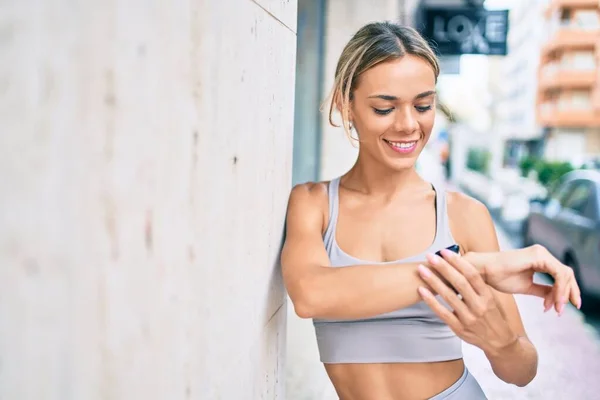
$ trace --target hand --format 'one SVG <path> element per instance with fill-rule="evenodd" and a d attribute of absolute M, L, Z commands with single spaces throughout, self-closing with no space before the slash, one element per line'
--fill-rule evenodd
<path fill-rule="evenodd" d="M 453 311 L 442 305 L 430 291 L 423 287 L 419 288 L 419 293 L 424 301 L 453 331 L 461 339 L 480 348 L 486 352 L 497 353 L 518 341 L 518 336 L 510 327 L 497 303 L 491 290 L 485 282 L 477 269 L 464 258 L 450 252 L 442 251 L 443 255 L 446 259 L 433 255 L 428 256 L 429 263 L 436 273 L 424 266 L 419 266 L 419 272 L 423 280 L 439 295 L 443 298 Z M 437 274 L 445 279 L 457 292 L 448 287 Z"/>
<path fill-rule="evenodd" d="M 562 263 L 554 257 L 543 246 L 535 245 L 523 249 L 490 253 L 470 253 L 465 256 L 469 261 L 479 269 L 486 283 L 501 292 L 513 294 L 527 294 L 544 298 L 544 311 L 548 311 L 553 305 L 558 313 L 561 314 L 567 301 L 571 302 L 576 308 L 581 308 L 581 299 L 580 290 L 574 276 L 572 269 Z M 533 277 L 535 272 L 547 273 L 554 278 L 554 284 L 550 286 L 534 283 Z"/>

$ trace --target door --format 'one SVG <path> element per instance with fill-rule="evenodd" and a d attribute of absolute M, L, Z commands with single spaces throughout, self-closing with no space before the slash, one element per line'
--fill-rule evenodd
<path fill-rule="evenodd" d="M 580 285 L 586 286 L 586 291 L 600 293 L 600 268 L 598 268 L 598 246 L 600 242 L 600 235 L 598 231 L 598 215 L 597 188 L 594 182 L 586 180 L 576 180 L 573 189 L 555 219 L 555 227 L 564 241 L 558 244 L 563 255 L 567 250 L 574 255 L 581 281 Z"/>
<path fill-rule="evenodd" d="M 564 240 L 559 236 L 560 232 L 557 228 L 555 219 L 560 212 L 573 187 L 572 181 L 568 181 L 559 186 L 551 195 L 544 206 L 533 214 L 530 224 L 530 236 L 533 241 L 547 248 L 553 254 L 557 257 L 563 257 L 560 253 L 561 244 Z"/>

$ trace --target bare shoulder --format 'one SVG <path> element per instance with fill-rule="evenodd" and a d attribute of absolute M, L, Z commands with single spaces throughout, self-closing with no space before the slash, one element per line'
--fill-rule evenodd
<path fill-rule="evenodd" d="M 451 218 L 472 218 L 485 220 L 491 216 L 486 206 L 480 201 L 472 197 L 460 192 L 449 191 L 447 192 L 448 212 Z"/>
<path fill-rule="evenodd" d="M 452 234 L 462 247 L 464 251 L 490 251 L 497 247 L 497 237 L 493 221 L 489 211 L 485 205 L 480 201 L 472 197 L 462 193 L 449 191 L 447 194 L 447 199 L 448 215 Z"/>
<path fill-rule="evenodd" d="M 322 210 L 323 205 L 328 203 L 328 193 L 327 182 L 305 182 L 307 183 L 298 184 L 293 187 L 290 194 L 288 207 L 292 207 L 299 206 L 303 208 L 308 207 L 310 208 L 315 207 Z"/>
<path fill-rule="evenodd" d="M 311 221 L 314 225 L 318 220 L 322 226 L 328 217 L 328 182 L 309 182 L 298 184 L 293 187 L 290 194 L 288 204 L 288 213 L 287 217 L 288 223 L 293 223 L 298 220 Z"/>

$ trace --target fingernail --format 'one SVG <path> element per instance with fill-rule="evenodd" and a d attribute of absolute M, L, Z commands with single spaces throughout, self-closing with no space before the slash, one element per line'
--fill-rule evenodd
<path fill-rule="evenodd" d="M 438 255 L 434 254 L 428 254 L 427 257 L 428 261 L 433 265 L 435 265 L 439 263 L 440 258 Z"/>
<path fill-rule="evenodd" d="M 431 272 L 428 268 L 421 264 L 418 266 L 418 270 L 419 272 L 422 276 L 427 278 L 431 276 L 432 273 Z"/>
<path fill-rule="evenodd" d="M 423 297 L 427 297 L 430 296 L 431 293 L 427 289 L 423 287 L 419 287 L 418 290 L 419 294 Z"/>
<path fill-rule="evenodd" d="M 446 249 L 444 249 L 440 251 L 440 254 L 445 257 L 453 257 L 457 255 L 456 253 Z"/>
<path fill-rule="evenodd" d="M 582 304 L 582 300 L 580 296 L 578 298 L 578 304 L 577 308 L 580 309 L 581 309 Z"/>
<path fill-rule="evenodd" d="M 559 312 L 558 310 L 559 316 L 563 316 L 562 315 L 564 311 L 564 305 L 562 302 L 559 306 Z"/>

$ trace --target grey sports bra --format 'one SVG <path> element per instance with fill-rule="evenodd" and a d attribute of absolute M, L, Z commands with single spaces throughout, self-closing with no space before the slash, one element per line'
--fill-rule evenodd
<path fill-rule="evenodd" d="M 454 360 L 462 358 L 461 341 L 450 329 L 423 301 L 406 308 L 383 314 L 367 319 L 349 320 L 313 319 L 321 362 L 326 363 L 373 363 L 430 362 Z M 371 261 L 361 260 L 346 253 L 337 245 L 335 235 L 339 209 L 339 189 L 340 177 L 329 182 L 329 223 L 324 236 L 324 241 L 332 267 L 339 267 L 364 264 L 378 264 Z M 412 262 L 426 262 L 426 253 L 438 251 L 455 243 L 450 231 L 447 215 L 445 192 L 439 190 L 433 185 L 436 195 L 436 232 L 433 244 L 423 252 L 405 259 L 394 261 L 387 263 Z"/>

